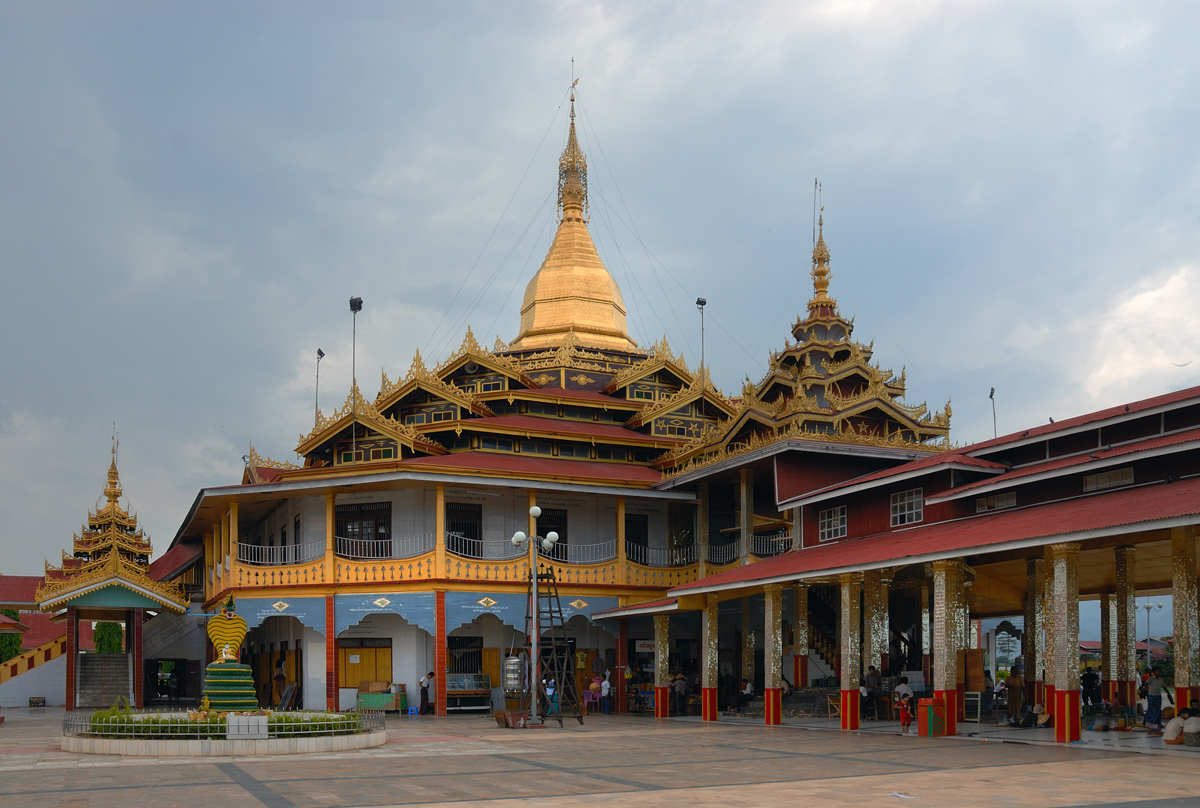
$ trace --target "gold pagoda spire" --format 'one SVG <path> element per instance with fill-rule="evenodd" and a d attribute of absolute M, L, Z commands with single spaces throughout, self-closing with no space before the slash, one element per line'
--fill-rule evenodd
<path fill-rule="evenodd" d="M 814 296 L 807 305 L 810 312 L 822 308 L 828 309 L 827 314 L 831 314 L 836 310 L 837 302 L 828 295 L 831 272 L 829 265 L 830 253 L 823 236 L 823 206 L 818 223 L 819 228 L 817 241 L 813 249 L 811 275 L 814 287 Z"/>
<path fill-rule="evenodd" d="M 118 442 L 114 435 L 112 449 L 112 458 L 107 475 L 107 483 L 103 493 L 104 493 L 110 506 L 116 506 L 122 492 L 117 465 L 117 456 Z"/>
<path fill-rule="evenodd" d="M 586 348 L 637 353 L 637 344 L 629 336 L 622 294 L 615 280 L 601 261 L 586 224 L 587 197 L 587 160 L 579 145 L 575 124 L 575 92 L 573 83 L 571 93 L 570 121 L 567 142 L 559 161 L 558 184 L 559 225 L 549 250 L 541 266 L 527 286 L 522 304 L 519 335 L 507 346 L 509 351 L 542 350 L 559 347 L 570 337 Z"/>

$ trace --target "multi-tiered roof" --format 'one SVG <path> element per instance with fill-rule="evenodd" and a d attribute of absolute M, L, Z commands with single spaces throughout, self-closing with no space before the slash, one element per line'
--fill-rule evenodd
<path fill-rule="evenodd" d="M 119 504 L 122 491 L 116 463 L 116 443 L 104 491 L 105 505 L 88 514 L 87 522 L 74 538 L 72 554 L 63 553 L 61 566 L 45 565 L 45 583 L 37 590 L 37 600 L 42 611 L 56 610 L 68 605 L 106 607 L 128 606 L 133 607 L 164 608 L 181 613 L 187 609 L 186 597 L 177 585 L 153 580 L 148 575 L 149 560 L 153 551 L 149 537 L 139 528 L 137 517 Z"/>

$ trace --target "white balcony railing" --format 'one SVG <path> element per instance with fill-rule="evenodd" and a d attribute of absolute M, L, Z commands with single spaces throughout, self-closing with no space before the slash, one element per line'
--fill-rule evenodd
<path fill-rule="evenodd" d="M 697 562 L 697 550 L 694 545 L 675 548 L 666 548 L 650 547 L 626 541 L 626 557 L 629 562 L 652 567 L 675 567 L 688 566 Z"/>
<path fill-rule="evenodd" d="M 447 532 L 445 538 L 447 551 L 457 556 L 470 559 L 507 560 L 520 557 L 528 552 L 527 548 L 515 546 L 510 540 L 484 540 L 471 538 L 457 533 Z"/>
<path fill-rule="evenodd" d="M 242 543 L 238 543 L 238 561 L 245 564 L 271 566 L 277 566 L 306 563 L 321 558 L 325 551 L 325 540 L 318 540 L 296 545 L 282 546 L 264 546 Z"/>
<path fill-rule="evenodd" d="M 709 545 L 707 563 L 722 565 L 732 563 L 737 560 L 742 556 L 740 541 L 736 541 L 729 544 L 719 545 Z"/>
<path fill-rule="evenodd" d="M 750 553 L 760 558 L 765 558 L 775 556 L 792 549 L 793 538 L 791 532 L 784 531 L 776 534 L 764 535 L 755 535 L 751 537 L 751 546 Z"/>
<path fill-rule="evenodd" d="M 430 532 L 408 537 L 379 540 L 336 537 L 336 554 L 340 557 L 353 560 L 389 559 L 411 558 L 425 554 L 434 550 L 436 532 Z"/>

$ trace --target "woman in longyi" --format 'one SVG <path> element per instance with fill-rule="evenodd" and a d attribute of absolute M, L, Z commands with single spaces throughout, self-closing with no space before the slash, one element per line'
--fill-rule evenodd
<path fill-rule="evenodd" d="M 238 661 L 238 652 L 248 630 L 246 622 L 242 617 L 234 613 L 234 601 L 231 596 L 221 607 L 221 611 L 219 615 L 209 619 L 206 632 L 221 663 L 227 660 Z"/>

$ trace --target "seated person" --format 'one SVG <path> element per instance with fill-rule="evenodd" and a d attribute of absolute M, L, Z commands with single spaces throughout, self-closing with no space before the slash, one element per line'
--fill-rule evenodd
<path fill-rule="evenodd" d="M 1193 747 L 1200 747 L 1200 716 L 1194 710 L 1188 709 L 1189 717 L 1184 721 L 1183 730 L 1183 745 Z"/>
<path fill-rule="evenodd" d="M 894 693 L 897 699 L 912 699 L 914 696 L 914 692 L 909 684 L 909 681 L 907 677 L 901 677 L 899 685 L 895 689 Z"/>
<path fill-rule="evenodd" d="M 781 700 L 786 698 L 792 693 L 794 689 L 790 682 L 786 677 L 781 675 Z"/>
<path fill-rule="evenodd" d="M 865 678 L 865 685 L 869 695 L 875 695 L 880 691 L 881 685 L 881 678 L 879 673 L 875 666 L 869 666 L 867 674 Z"/>
<path fill-rule="evenodd" d="M 1183 732 L 1186 721 L 1193 713 L 1188 709 L 1184 708 L 1176 715 L 1168 720 L 1163 732 L 1163 737 L 1164 743 L 1171 745 L 1181 745 L 1183 742 Z M 1164 710 L 1164 718 L 1167 718 L 1167 710 Z"/>

